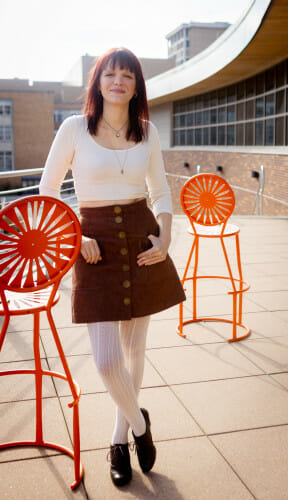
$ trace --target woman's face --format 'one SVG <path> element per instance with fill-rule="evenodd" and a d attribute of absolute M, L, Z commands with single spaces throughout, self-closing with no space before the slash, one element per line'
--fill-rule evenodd
<path fill-rule="evenodd" d="M 100 78 L 100 90 L 102 94 L 104 102 L 117 104 L 118 105 L 128 104 L 133 97 L 136 91 L 136 81 L 135 74 L 130 72 L 128 69 L 120 69 L 120 65 L 116 64 L 114 70 L 110 64 L 109 64 L 102 72 Z"/>

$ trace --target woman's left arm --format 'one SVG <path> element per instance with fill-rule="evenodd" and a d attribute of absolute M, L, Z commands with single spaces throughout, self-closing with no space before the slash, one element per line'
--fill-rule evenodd
<path fill-rule="evenodd" d="M 166 259 L 171 239 L 172 209 L 172 205 L 170 189 L 167 181 L 158 134 L 154 125 L 150 124 L 150 135 L 149 139 L 151 146 L 150 161 L 148 170 L 146 180 L 154 214 L 158 222 L 160 231 L 158 237 L 154 235 L 147 235 L 152 244 L 152 248 L 139 254 L 137 261 L 139 265 L 151 265 Z"/>

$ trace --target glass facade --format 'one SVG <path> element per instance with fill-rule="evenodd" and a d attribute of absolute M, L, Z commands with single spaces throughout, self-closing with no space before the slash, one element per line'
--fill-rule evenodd
<path fill-rule="evenodd" d="M 288 145 L 288 59 L 264 72 L 237 84 L 205 94 L 174 102 L 173 111 L 173 146 L 199 146 L 203 145 L 236 146 L 281 146 Z"/>

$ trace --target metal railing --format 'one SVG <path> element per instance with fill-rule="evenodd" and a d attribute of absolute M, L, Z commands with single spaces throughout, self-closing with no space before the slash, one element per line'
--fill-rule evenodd
<path fill-rule="evenodd" d="M 8 189 L 0 191 L 0 204 L 1 208 L 20 196 L 29 195 L 39 191 L 39 184 L 34 184 L 23 187 Z M 78 214 L 78 206 L 77 199 L 75 193 L 74 186 L 74 182 L 73 178 L 69 179 L 65 179 L 62 183 L 61 192 L 61 198 Z M 33 176 L 37 175 L 41 176 L 44 168 L 40 168 L 36 169 L 18 170 L 6 172 L 0 172 L 0 180 L 8 180 L 12 178 Z"/>
<path fill-rule="evenodd" d="M 257 190 L 252 190 L 241 186 L 230 184 L 232 188 L 255 196 L 253 215 L 263 215 L 263 199 L 266 199 L 288 207 L 288 202 L 275 198 L 264 193 L 264 168 L 262 164 L 259 168 L 258 183 Z M 19 196 L 28 195 L 39 189 L 39 184 L 35 184 L 23 187 L 8 189 L 0 191 L 0 200 L 1 208 Z M 61 196 L 64 201 L 71 206 L 74 211 L 78 214 L 78 204 L 74 189 L 74 181 L 72 177 L 63 181 L 61 189 Z M 20 170 L 0 172 L 0 181 L 22 176 L 28 177 L 42 174 L 43 168 Z M 188 180 L 191 176 L 175 174 L 166 172 L 167 177 L 182 179 L 184 181 Z M 201 173 L 201 166 L 197 164 L 196 169 L 197 174 Z"/>
<path fill-rule="evenodd" d="M 265 178 L 264 171 L 264 167 L 262 164 L 259 168 L 259 177 L 258 175 L 259 180 L 257 190 L 253 190 L 229 183 L 232 189 L 242 191 L 251 194 L 255 196 L 254 209 L 252 215 L 263 215 L 263 200 L 264 198 L 268 200 L 273 201 L 282 205 L 288 207 L 288 202 L 279 199 L 268 195 L 264 194 L 264 182 Z M 191 175 L 187 176 L 176 174 L 166 173 L 167 176 L 182 179 L 186 181 L 191 177 Z M 197 164 L 196 169 L 197 174 L 201 173 L 201 166 Z"/>

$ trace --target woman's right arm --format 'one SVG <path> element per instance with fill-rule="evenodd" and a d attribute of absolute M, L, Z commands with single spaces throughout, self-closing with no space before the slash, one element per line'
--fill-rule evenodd
<path fill-rule="evenodd" d="M 60 198 L 60 189 L 64 178 L 68 170 L 72 163 L 75 152 L 76 137 L 77 131 L 77 125 L 75 122 L 75 117 L 73 116 L 63 121 L 58 131 L 50 149 L 45 165 L 39 188 L 40 194 L 54 197 L 56 198 Z M 88 237 L 82 236 L 81 253 L 87 263 L 95 264 L 102 259 L 99 247 L 97 241 Z"/>
<path fill-rule="evenodd" d="M 72 163 L 75 151 L 76 124 L 74 115 L 63 121 L 55 137 L 51 147 L 45 164 L 44 169 L 40 183 L 39 190 L 40 194 L 60 198 L 60 189 L 64 178 L 68 170 Z"/>

